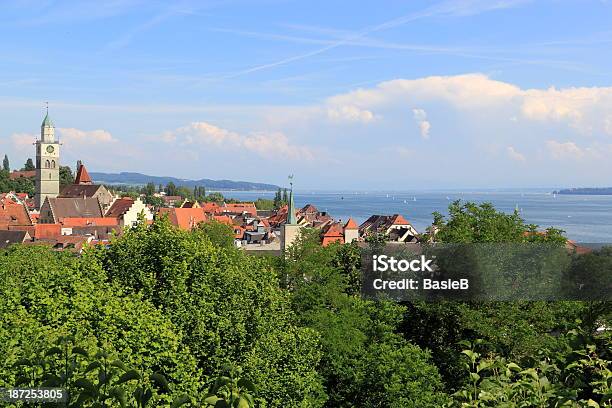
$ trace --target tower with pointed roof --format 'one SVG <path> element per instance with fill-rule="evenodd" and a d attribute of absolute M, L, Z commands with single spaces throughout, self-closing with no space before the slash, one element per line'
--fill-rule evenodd
<path fill-rule="evenodd" d="M 295 240 L 299 235 L 301 227 L 297 222 L 294 202 L 293 183 L 293 176 L 289 176 L 290 183 L 291 187 L 288 208 L 287 219 L 286 223 L 281 225 L 281 250 L 284 252 Z"/>
<path fill-rule="evenodd" d="M 59 178 L 60 156 L 60 144 L 55 138 L 55 127 L 49 116 L 47 105 L 47 111 L 45 116 L 41 125 L 41 130 L 40 139 L 36 140 L 36 171 L 35 194 L 35 206 L 39 210 L 47 197 L 54 198 L 59 195 Z"/>

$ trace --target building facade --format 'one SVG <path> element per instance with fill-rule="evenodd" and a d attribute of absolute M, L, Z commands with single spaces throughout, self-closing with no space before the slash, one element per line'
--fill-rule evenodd
<path fill-rule="evenodd" d="M 41 125 L 41 135 L 40 139 L 36 141 L 36 167 L 35 196 L 35 208 L 40 209 L 46 198 L 56 198 L 59 194 L 59 179 L 60 157 L 60 144 L 55 138 L 55 128 L 47 113 Z"/>

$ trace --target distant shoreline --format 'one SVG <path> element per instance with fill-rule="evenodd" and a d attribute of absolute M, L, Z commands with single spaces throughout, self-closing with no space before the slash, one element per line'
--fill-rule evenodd
<path fill-rule="evenodd" d="M 575 188 L 558 190 L 553 192 L 554 194 L 573 195 L 612 195 L 612 187 L 605 187 L 601 188 Z"/>

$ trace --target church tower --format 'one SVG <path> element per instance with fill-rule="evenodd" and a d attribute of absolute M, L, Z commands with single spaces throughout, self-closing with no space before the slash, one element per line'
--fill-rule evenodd
<path fill-rule="evenodd" d="M 39 210 L 47 197 L 54 198 L 59 195 L 59 174 L 60 144 L 55 138 L 55 130 L 54 125 L 49 117 L 47 108 L 46 115 L 41 125 L 41 133 L 40 140 L 36 140 L 36 183 L 35 206 Z"/>

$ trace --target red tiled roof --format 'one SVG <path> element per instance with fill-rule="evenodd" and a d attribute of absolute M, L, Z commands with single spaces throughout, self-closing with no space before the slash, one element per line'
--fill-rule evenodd
<path fill-rule="evenodd" d="M 161 208 L 159 212 L 160 215 L 167 215 L 170 222 L 174 225 L 185 230 L 190 230 L 197 226 L 198 224 L 207 220 L 207 218 L 202 208 Z"/>
<path fill-rule="evenodd" d="M 353 218 L 349 218 L 349 219 L 345 225 L 344 224 L 344 229 L 347 229 L 356 230 L 359 228 L 355 221 L 354 222 Z"/>
<path fill-rule="evenodd" d="M 334 242 L 344 243 L 344 233 L 341 224 L 337 223 L 331 223 L 327 225 L 322 229 L 322 245 L 326 246 Z"/>
<path fill-rule="evenodd" d="M 224 215 L 216 215 L 212 217 L 212 219 L 218 222 L 229 225 L 229 226 L 233 226 L 232 218 L 228 216 Z"/>
<path fill-rule="evenodd" d="M 77 172 L 74 184 L 92 184 L 92 180 L 83 164 L 81 164 L 77 170 Z"/>
<path fill-rule="evenodd" d="M 222 211 L 231 213 L 240 214 L 247 213 L 250 215 L 255 216 L 257 215 L 257 211 L 256 207 L 254 203 L 231 203 L 229 204 L 225 203 L 222 207 Z"/>
<path fill-rule="evenodd" d="M 10 173 L 9 176 L 10 179 L 13 180 L 24 177 L 27 178 L 31 178 L 36 176 L 36 171 L 34 170 L 20 171 L 15 170 Z"/>
<path fill-rule="evenodd" d="M 217 203 L 213 202 L 206 202 L 201 204 L 201 207 L 205 213 L 212 214 L 216 214 L 220 213 L 221 209 L 219 205 Z"/>
<path fill-rule="evenodd" d="M 106 213 L 105 216 L 108 217 L 118 218 L 125 214 L 134 203 L 136 201 L 133 199 L 128 197 L 124 197 L 114 201 L 111 206 Z"/>
<path fill-rule="evenodd" d="M 27 209 L 24 205 L 15 203 L 8 200 L 4 200 L 0 205 L 0 229 L 7 229 L 9 225 L 33 225 Z"/>
<path fill-rule="evenodd" d="M 118 225 L 118 219 L 113 217 L 101 217 L 103 218 L 95 217 L 90 218 L 82 217 L 68 217 L 61 220 L 63 227 L 71 227 L 94 226 L 114 226 Z"/>
<path fill-rule="evenodd" d="M 61 234 L 61 224 L 36 224 L 34 232 L 34 239 L 53 239 L 59 237 Z"/>

